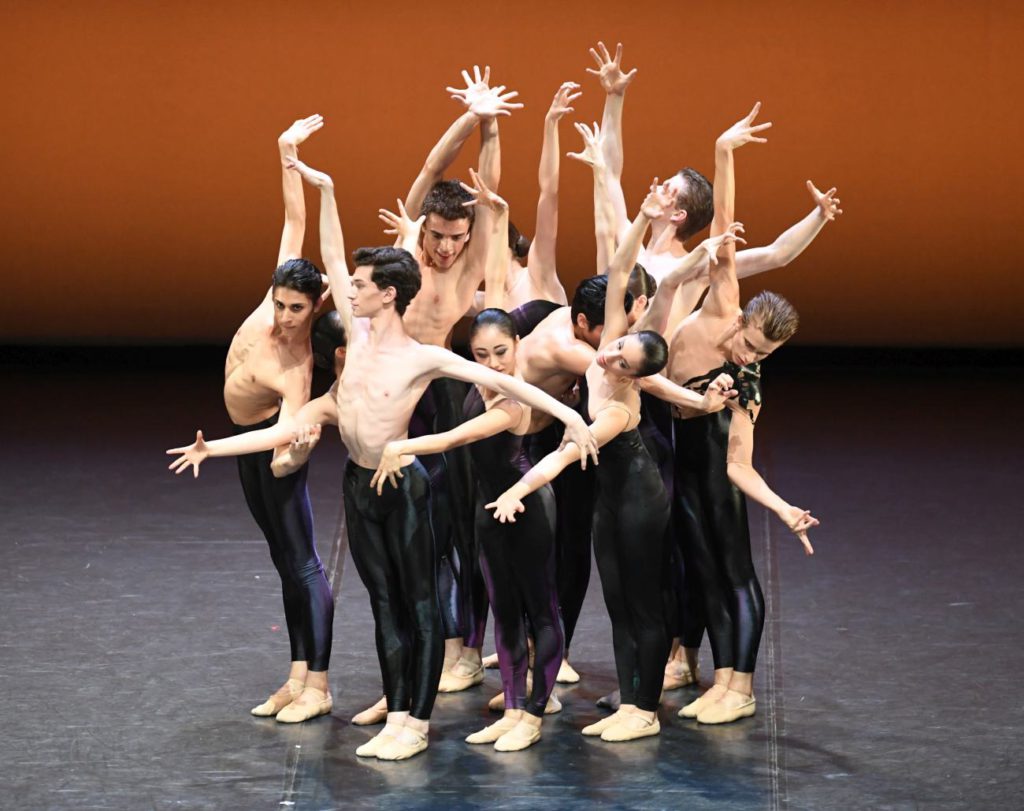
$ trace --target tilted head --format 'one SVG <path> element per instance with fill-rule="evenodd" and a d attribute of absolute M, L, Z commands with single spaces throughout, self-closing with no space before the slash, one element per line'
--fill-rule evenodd
<path fill-rule="evenodd" d="M 525 266 L 531 244 L 531 240 L 521 233 L 515 225 L 510 221 L 508 224 L 508 240 L 509 248 L 512 254 L 512 258 Z"/>
<path fill-rule="evenodd" d="M 714 215 L 713 186 L 704 175 L 689 167 L 685 167 L 665 183 L 675 199 L 675 206 L 669 217 L 674 228 L 676 238 L 682 243 L 711 224 Z"/>
<path fill-rule="evenodd" d="M 571 317 L 575 336 L 589 344 L 595 349 L 599 346 L 604 323 L 604 312 L 607 289 L 607 275 L 598 275 L 583 279 L 576 288 L 571 305 Z M 629 313 L 633 305 L 633 297 L 627 290 L 624 301 L 625 313 Z"/>
<path fill-rule="evenodd" d="M 335 309 L 318 317 L 314 323 L 311 332 L 311 339 L 314 363 L 320 368 L 340 374 L 344 367 L 347 345 L 347 336 L 341 316 Z"/>
<path fill-rule="evenodd" d="M 794 307 L 784 297 L 768 291 L 762 291 L 749 301 L 743 311 L 737 318 L 736 331 L 729 344 L 729 351 L 734 362 L 740 365 L 747 365 L 764 359 L 796 333 L 799 323 L 799 317 Z"/>
<path fill-rule="evenodd" d="M 313 263 L 305 259 L 298 258 L 286 261 L 275 270 L 272 276 L 272 298 L 274 306 L 275 327 L 287 332 L 309 330 L 314 313 L 319 307 L 323 284 L 321 273 Z"/>
<path fill-rule="evenodd" d="M 627 285 L 627 290 L 633 297 L 633 304 L 629 311 L 628 322 L 631 328 L 645 312 L 650 301 L 654 296 L 657 290 L 657 282 L 646 270 L 641 264 L 637 263 L 631 271 Z"/>
<path fill-rule="evenodd" d="M 372 317 L 384 310 L 393 307 L 401 316 L 420 289 L 421 279 L 419 266 L 414 257 L 405 249 L 390 247 L 360 248 L 353 252 L 354 271 L 349 296 L 353 315 L 359 317 Z"/>
<path fill-rule="evenodd" d="M 625 377 L 646 377 L 661 372 L 667 363 L 668 355 L 668 347 L 664 338 L 655 331 L 645 330 L 636 333 L 632 333 L 608 344 L 597 354 L 596 361 L 600 367 L 612 373 Z"/>
<path fill-rule="evenodd" d="M 519 337 L 514 321 L 506 311 L 496 308 L 483 309 L 473 320 L 469 334 L 470 346 L 474 360 L 504 374 L 514 374 Z"/>
<path fill-rule="evenodd" d="M 475 198 L 463 188 L 457 180 L 442 180 L 432 186 L 424 199 L 420 214 L 426 217 L 421 233 L 421 246 L 431 266 L 444 270 L 450 269 L 468 243 L 475 214 L 474 207 L 465 207 L 461 204 Z"/>

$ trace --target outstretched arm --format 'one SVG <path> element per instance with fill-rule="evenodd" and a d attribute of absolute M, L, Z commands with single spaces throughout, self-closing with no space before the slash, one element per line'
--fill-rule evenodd
<path fill-rule="evenodd" d="M 587 72 L 597 76 L 606 94 L 606 98 L 601 126 L 605 136 L 601 145 L 608 171 L 608 193 L 614 216 L 615 229 L 613 233 L 619 235 L 629 224 L 628 214 L 621 182 L 621 178 L 624 162 L 624 153 L 622 131 L 622 119 L 625 90 L 636 75 L 637 68 L 625 74 L 621 69 L 622 43 L 617 43 L 614 59 L 602 41 L 589 51 L 597 64 L 597 69 L 588 68 Z"/>
<path fill-rule="evenodd" d="M 388 226 L 383 233 L 396 236 L 395 247 L 402 248 L 415 257 L 420 234 L 426 215 L 422 215 L 416 220 L 411 219 L 402 200 L 396 199 L 397 214 L 385 209 L 379 209 L 379 219 Z"/>
<path fill-rule="evenodd" d="M 466 207 L 475 207 L 477 213 L 473 227 L 483 239 L 482 245 L 475 246 L 484 253 L 484 283 L 483 308 L 506 308 L 506 280 L 509 262 L 508 253 L 508 203 L 486 185 L 481 175 L 471 169 L 470 175 L 474 185 L 461 184 L 466 191 L 474 195 L 473 199 L 462 204 Z"/>
<path fill-rule="evenodd" d="M 717 139 L 715 151 L 715 177 L 713 187 L 715 213 L 711 228 L 711 236 L 723 234 L 734 220 L 735 198 L 735 180 L 733 151 L 744 144 L 752 142 L 765 143 L 766 139 L 755 134 L 772 126 L 770 122 L 757 125 L 752 124 L 762 105 L 757 101 L 749 114 L 728 129 Z M 718 316 L 731 314 L 740 304 L 739 288 L 736 274 L 735 245 L 727 245 L 721 261 L 710 270 L 710 289 L 702 309 L 710 315 Z"/>
<path fill-rule="evenodd" d="M 317 114 L 295 121 L 278 139 L 279 151 L 282 163 L 282 184 L 285 209 L 285 219 L 277 263 L 278 267 L 287 260 L 301 257 L 306 222 L 304 197 L 301 179 L 288 169 L 288 158 L 297 158 L 297 147 L 306 140 L 309 136 L 323 127 L 324 123 L 323 117 Z"/>
<path fill-rule="evenodd" d="M 814 209 L 804 218 L 781 234 L 771 245 L 736 252 L 736 266 L 737 276 L 741 279 L 765 271 L 786 266 L 804 251 L 816 237 L 827 223 L 842 214 L 839 198 L 835 196 L 836 188 L 834 187 L 823 193 L 816 188 L 812 182 L 808 179 L 807 187 L 815 204 Z"/>
<path fill-rule="evenodd" d="M 678 406 L 693 416 L 711 413 L 721 410 L 729 399 L 736 396 L 737 391 L 732 388 L 733 380 L 731 376 L 723 373 L 716 377 L 702 395 L 674 383 L 660 373 L 640 378 L 636 381 L 641 389 L 670 404 Z"/>
<path fill-rule="evenodd" d="M 814 554 L 806 532 L 812 527 L 818 526 L 820 522 L 807 511 L 789 504 L 771 490 L 752 464 L 754 424 L 758 409 L 752 418 L 743 412 L 734 413 L 730 422 L 727 461 L 727 471 L 730 481 L 746 495 L 774 512 L 800 540 L 807 555 Z"/>
<path fill-rule="evenodd" d="M 599 125 L 595 122 L 592 128 L 578 122 L 573 125 L 583 138 L 584 146 L 579 153 L 567 153 L 567 156 L 591 166 L 593 173 L 593 190 L 597 269 L 597 274 L 606 274 L 618 241 L 617 236 L 618 229 L 608 190 L 608 173 L 601 145 L 604 137 Z"/>

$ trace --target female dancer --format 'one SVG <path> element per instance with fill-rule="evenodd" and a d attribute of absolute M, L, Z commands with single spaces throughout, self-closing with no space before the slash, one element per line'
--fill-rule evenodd
<path fill-rule="evenodd" d="M 660 216 L 672 198 L 655 180 L 638 216 L 629 228 L 609 268 L 604 328 L 596 358 L 586 372 L 592 431 L 602 451 L 594 520 L 594 548 L 606 603 L 612 623 L 616 666 L 622 701 L 619 712 L 582 730 L 585 735 L 599 735 L 606 741 L 627 741 L 660 733 L 656 712 L 660 697 L 663 667 L 669 648 L 663 612 L 661 588 L 665 533 L 669 514 L 669 500 L 659 474 L 638 433 L 640 402 L 637 379 L 657 374 L 667 361 L 667 347 L 662 336 L 647 330 L 627 335 L 628 321 L 623 307 L 627 280 L 650 220 Z M 552 480 L 571 462 L 571 444 L 545 457 L 524 477 L 487 506 L 500 522 L 513 521 L 525 510 L 523 499 Z M 731 380 L 724 374 L 711 383 L 702 398 L 662 379 L 658 387 L 659 395 L 705 412 L 720 409 L 731 392 Z"/>

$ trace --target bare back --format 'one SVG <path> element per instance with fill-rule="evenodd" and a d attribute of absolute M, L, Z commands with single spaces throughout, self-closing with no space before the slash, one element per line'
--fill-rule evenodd
<path fill-rule="evenodd" d="M 570 307 L 566 306 L 555 310 L 538 324 L 530 334 L 521 339 L 517 352 L 517 368 L 525 381 L 539 388 L 554 397 L 560 397 L 571 390 L 595 354 L 593 348 L 576 338 L 573 332 Z M 570 358 L 574 363 L 567 363 Z"/>

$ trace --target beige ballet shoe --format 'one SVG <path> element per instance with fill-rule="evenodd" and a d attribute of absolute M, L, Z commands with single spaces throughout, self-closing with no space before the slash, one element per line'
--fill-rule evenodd
<path fill-rule="evenodd" d="M 427 734 L 407 727 L 402 727 L 399 733 L 391 739 L 383 743 L 376 753 L 376 757 L 380 760 L 393 761 L 405 760 L 427 749 L 428 745 Z"/>
<path fill-rule="evenodd" d="M 566 659 L 563 659 L 556 678 L 556 682 L 562 684 L 574 684 L 580 682 L 580 677 L 578 673 Z"/>
<path fill-rule="evenodd" d="M 607 742 L 623 742 L 660 734 L 661 727 L 657 715 L 650 721 L 640 715 L 632 713 L 620 713 L 618 721 L 605 729 L 601 734 L 601 739 Z"/>
<path fill-rule="evenodd" d="M 387 717 L 387 707 L 386 698 L 382 697 L 378 702 L 369 708 L 358 713 L 351 719 L 351 723 L 358 726 L 373 725 L 384 723 Z"/>
<path fill-rule="evenodd" d="M 544 710 L 544 714 L 547 715 L 556 714 L 562 711 L 563 706 L 557 696 L 552 693 L 549 697 Z"/>
<path fill-rule="evenodd" d="M 495 741 L 494 750 L 505 752 L 521 751 L 533 745 L 541 739 L 541 727 L 524 721 L 519 721 L 513 728 Z"/>
<path fill-rule="evenodd" d="M 438 691 L 446 693 L 463 691 L 484 681 L 484 668 L 460 658 L 449 671 L 443 672 L 439 681 Z"/>
<path fill-rule="evenodd" d="M 306 686 L 301 696 L 279 712 L 276 717 L 277 721 L 283 723 L 299 723 L 331 712 L 333 705 L 332 697 L 330 693 L 312 687 Z M 303 701 L 304 697 L 309 700 Z"/>
<path fill-rule="evenodd" d="M 608 728 L 616 723 L 621 712 L 616 712 L 582 729 L 581 733 L 586 736 L 599 736 Z"/>
<path fill-rule="evenodd" d="M 384 744 L 395 737 L 395 736 L 403 727 L 397 726 L 385 727 L 383 730 L 355 750 L 356 755 L 363 758 L 376 757 L 377 753 Z"/>
<path fill-rule="evenodd" d="M 499 667 L 498 654 L 494 653 L 483 658 L 481 663 L 483 668 L 488 669 L 495 669 Z"/>
<path fill-rule="evenodd" d="M 253 707 L 250 711 L 252 715 L 260 717 L 267 717 L 274 716 L 296 699 L 302 692 L 304 688 L 304 681 L 296 679 L 288 679 L 284 685 L 288 690 L 290 697 L 286 702 L 280 703 L 276 703 L 273 695 L 260 705 Z"/>
<path fill-rule="evenodd" d="M 730 723 L 743 718 L 753 716 L 756 711 L 756 701 L 753 695 L 747 696 L 730 689 L 723 698 L 701 710 L 696 717 L 698 723 L 710 725 Z"/>
<path fill-rule="evenodd" d="M 690 719 L 695 719 L 702 710 L 716 702 L 723 694 L 714 690 L 715 684 L 699 697 L 682 708 L 677 713 L 678 717 Z"/>
<path fill-rule="evenodd" d="M 663 691 L 675 690 L 690 685 L 699 683 L 700 674 L 699 667 L 693 671 L 684 663 L 672 662 L 665 670 L 663 685 Z"/>
<path fill-rule="evenodd" d="M 514 717 L 503 717 L 503 718 L 479 731 L 470 735 L 465 739 L 468 744 L 480 744 L 493 743 L 506 733 L 512 730 L 519 723 L 519 719 Z"/>

